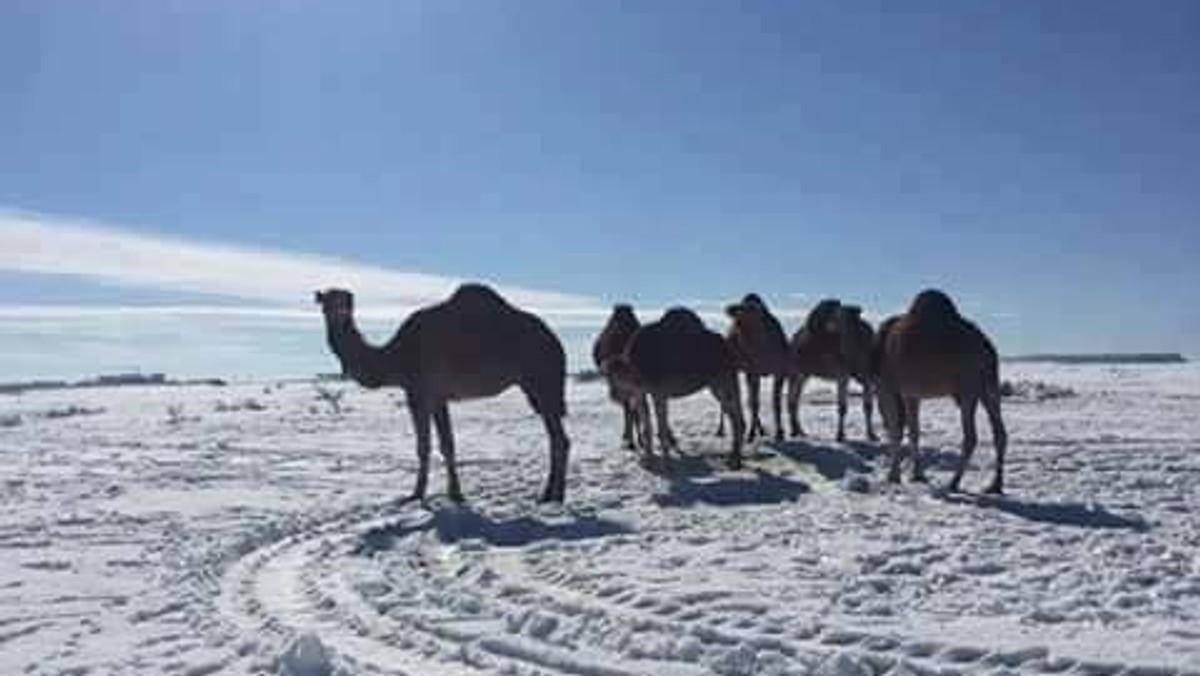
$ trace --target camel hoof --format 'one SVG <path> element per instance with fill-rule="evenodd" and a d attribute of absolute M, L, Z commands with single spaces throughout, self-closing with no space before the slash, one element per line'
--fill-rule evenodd
<path fill-rule="evenodd" d="M 867 440 L 872 443 L 879 443 L 879 438 L 877 434 L 872 433 L 867 434 Z"/>
<path fill-rule="evenodd" d="M 929 482 L 925 474 L 918 474 L 914 473 L 911 478 L 911 481 L 915 483 L 920 483 L 924 484 Z"/>
<path fill-rule="evenodd" d="M 466 501 L 461 491 L 450 491 L 447 495 L 448 499 L 457 505 L 461 505 Z"/>
<path fill-rule="evenodd" d="M 946 485 L 944 489 L 945 493 L 955 494 L 961 492 L 961 488 L 959 482 L 953 481 Z"/>
<path fill-rule="evenodd" d="M 991 484 L 986 488 L 985 493 L 991 495 L 1003 495 L 1003 490 L 1001 486 L 997 484 Z"/>
<path fill-rule="evenodd" d="M 841 433 L 836 436 L 836 441 L 839 443 L 844 443 L 846 440 L 845 434 Z"/>
<path fill-rule="evenodd" d="M 422 490 L 417 490 L 396 501 L 396 506 L 399 506 L 415 502 L 417 502 L 424 505 L 425 501 L 425 492 Z"/>
<path fill-rule="evenodd" d="M 784 435 L 782 431 L 777 431 L 774 437 L 775 443 L 782 443 L 784 440 Z"/>
<path fill-rule="evenodd" d="M 743 463 L 741 457 L 737 456 L 733 456 L 727 459 L 726 464 L 727 468 L 731 470 L 739 470 L 743 468 Z"/>
<path fill-rule="evenodd" d="M 890 473 L 887 477 L 887 482 L 893 484 L 898 484 L 901 482 L 901 478 L 900 473 L 896 472 L 894 473 Z"/>

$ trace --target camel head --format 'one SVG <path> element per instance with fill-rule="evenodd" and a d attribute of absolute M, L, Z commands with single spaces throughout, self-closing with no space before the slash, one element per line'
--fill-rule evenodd
<path fill-rule="evenodd" d="M 315 302 L 321 306 L 326 321 L 332 325 L 343 325 L 353 320 L 354 298 L 352 292 L 336 288 L 331 288 L 323 291 L 317 291 L 314 295 Z"/>
<path fill-rule="evenodd" d="M 767 312 L 766 306 L 761 297 L 754 293 L 747 293 L 739 303 L 730 304 L 726 306 L 725 311 L 726 315 L 731 319 L 736 321 L 741 317 L 749 316 L 751 313 L 761 315 Z"/>
<path fill-rule="evenodd" d="M 821 301 L 811 310 L 805 321 L 805 328 L 812 333 L 838 332 L 839 316 L 842 305 L 839 300 L 830 298 Z"/>
<path fill-rule="evenodd" d="M 605 359 L 599 367 L 601 373 L 609 383 L 610 392 L 615 399 L 626 401 L 635 397 L 639 391 L 635 367 L 626 355 L 617 355 Z"/>
<path fill-rule="evenodd" d="M 908 314 L 932 320 L 947 320 L 954 319 L 960 316 L 954 303 L 947 294 L 937 289 L 926 289 L 917 294 L 909 307 Z"/>
<path fill-rule="evenodd" d="M 611 324 L 616 324 L 628 326 L 637 326 L 639 322 L 631 305 L 624 303 L 618 303 L 613 306 L 609 322 Z"/>

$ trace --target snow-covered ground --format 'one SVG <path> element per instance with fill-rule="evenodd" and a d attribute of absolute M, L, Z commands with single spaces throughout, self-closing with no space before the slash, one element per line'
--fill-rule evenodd
<path fill-rule="evenodd" d="M 1200 374 L 1196 367 L 1061 367 L 1009 365 L 1005 379 L 1039 381 L 1073 390 L 1019 386 L 1004 408 L 1012 437 L 1007 498 L 939 493 L 957 456 L 957 416 L 948 404 L 927 405 L 923 439 L 936 460 L 933 486 L 883 486 L 881 449 L 870 444 L 832 444 L 833 413 L 827 392 L 815 389 L 803 412 L 811 440 L 756 448 L 742 473 L 723 470 L 724 441 L 712 437 L 717 405 L 704 395 L 676 403 L 672 411 L 685 453 L 670 476 L 643 468 L 618 445 L 619 415 L 599 384 L 572 385 L 568 426 L 573 442 L 566 506 L 534 504 L 547 472 L 547 442 L 519 394 L 453 407 L 467 506 L 395 504 L 412 487 L 413 441 L 397 392 L 370 393 L 345 384 L 341 413 L 310 384 L 38 392 L 0 401 L 0 674 L 486 674 L 669 675 L 994 673 L 1171 674 L 1200 670 Z M 981 415 L 982 443 L 964 485 L 974 491 L 988 481 L 993 455 Z M 861 438 L 861 417 L 852 401 L 851 438 Z M 435 459 L 431 488 L 443 490 L 443 476 Z"/>

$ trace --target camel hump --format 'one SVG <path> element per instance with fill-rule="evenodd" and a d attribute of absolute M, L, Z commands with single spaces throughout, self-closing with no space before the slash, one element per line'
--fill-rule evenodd
<path fill-rule="evenodd" d="M 704 323 L 696 313 L 688 308 L 680 307 L 672 307 L 665 312 L 659 322 L 661 326 L 671 331 L 688 332 L 702 332 L 706 330 Z"/>
<path fill-rule="evenodd" d="M 922 319 L 937 320 L 950 320 L 958 318 L 960 315 L 954 303 L 946 293 L 936 289 L 926 289 L 918 294 L 914 299 L 909 309 L 909 313 Z"/>
<path fill-rule="evenodd" d="M 610 321 L 619 326 L 630 327 L 628 326 L 637 327 L 640 323 L 631 305 L 624 303 L 618 303 L 613 306 L 612 313 Z"/>
<path fill-rule="evenodd" d="M 460 285 L 453 293 L 449 299 L 449 304 L 473 308 L 510 308 L 510 304 L 497 292 L 489 286 L 481 283 L 469 282 Z"/>
<path fill-rule="evenodd" d="M 742 305 L 753 306 L 765 309 L 766 307 L 765 303 L 758 294 L 751 292 L 744 296 L 741 302 Z"/>
<path fill-rule="evenodd" d="M 876 376 L 881 375 L 887 342 L 890 335 L 902 318 L 900 315 L 893 315 L 880 323 L 874 335 L 870 353 L 869 363 L 870 373 Z"/>
<path fill-rule="evenodd" d="M 818 333 L 826 331 L 828 326 L 834 321 L 839 310 L 842 306 L 838 299 L 828 298 L 820 301 L 809 313 L 805 322 L 805 327 L 809 332 Z"/>

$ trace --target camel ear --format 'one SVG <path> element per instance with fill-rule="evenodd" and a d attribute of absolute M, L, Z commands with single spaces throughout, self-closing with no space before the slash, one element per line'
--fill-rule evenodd
<path fill-rule="evenodd" d="M 317 304 L 323 304 L 325 298 L 324 293 L 320 291 L 316 291 L 314 294 L 314 302 Z"/>
<path fill-rule="evenodd" d="M 736 319 L 737 315 L 742 311 L 742 304 L 730 304 L 725 307 L 725 312 L 728 317 Z"/>

